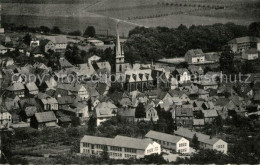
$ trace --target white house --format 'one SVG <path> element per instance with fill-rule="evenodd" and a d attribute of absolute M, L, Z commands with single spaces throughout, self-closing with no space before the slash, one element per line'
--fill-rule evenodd
<path fill-rule="evenodd" d="M 201 49 L 191 49 L 193 50 L 188 50 L 185 55 L 185 61 L 189 63 L 190 64 L 202 63 L 205 62 L 205 55 Z"/>
<path fill-rule="evenodd" d="M 216 150 L 222 152 L 226 154 L 228 149 L 228 143 L 227 143 L 221 139 L 215 138 L 198 132 L 190 130 L 186 128 L 182 128 L 182 127 L 173 133 L 175 134 L 175 135 L 183 137 L 191 141 L 193 139 L 194 135 L 196 135 L 200 144 L 200 148 Z"/>
<path fill-rule="evenodd" d="M 182 137 L 168 134 L 154 131 L 150 131 L 144 136 L 147 138 L 149 138 L 158 143 L 162 146 L 160 147 L 167 150 L 173 150 L 177 152 L 184 153 L 189 153 L 189 141 L 186 139 Z"/>
<path fill-rule="evenodd" d="M 177 79 L 180 84 L 187 82 L 191 80 L 191 76 L 189 72 L 186 68 L 179 68 L 181 69 L 177 69 L 174 71 L 174 75 L 176 79 Z"/>
<path fill-rule="evenodd" d="M 100 102 L 95 108 L 96 115 L 95 113 L 95 115 L 97 119 L 97 126 L 98 126 L 103 122 L 109 119 L 114 116 L 116 116 L 117 112 L 117 108 L 113 103 L 109 102 Z"/>
<path fill-rule="evenodd" d="M 252 49 L 248 49 L 242 52 L 242 58 L 248 60 L 253 60 L 258 59 L 258 53 L 257 49 L 253 49 L 252 47 Z"/>
<path fill-rule="evenodd" d="M 8 50 L 9 49 L 4 46 L 0 44 L 0 54 L 5 54 Z"/>
<path fill-rule="evenodd" d="M 109 157 L 113 159 L 127 159 L 134 158 L 138 159 L 143 157 L 146 155 L 156 154 L 160 154 L 161 153 L 161 149 L 160 144 L 157 143 L 149 139 L 140 139 L 123 136 L 119 136 L 119 135 L 114 138 L 110 138 L 91 136 L 86 135 L 81 139 L 80 144 L 80 152 L 81 154 L 92 155 L 101 155 L 101 154 L 106 146 L 109 156 Z"/>

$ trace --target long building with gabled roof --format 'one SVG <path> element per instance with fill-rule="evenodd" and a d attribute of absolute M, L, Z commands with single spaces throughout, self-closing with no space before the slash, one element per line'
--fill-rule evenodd
<path fill-rule="evenodd" d="M 85 135 L 81 140 L 80 143 L 80 152 L 81 154 L 92 155 L 101 155 L 101 154 L 104 150 L 106 147 L 110 158 L 117 159 L 141 158 L 145 156 L 146 155 L 156 154 L 160 154 L 161 152 L 161 148 L 159 144 L 149 139 L 141 139 L 123 136 L 118 135 L 114 138 L 110 138 Z"/>

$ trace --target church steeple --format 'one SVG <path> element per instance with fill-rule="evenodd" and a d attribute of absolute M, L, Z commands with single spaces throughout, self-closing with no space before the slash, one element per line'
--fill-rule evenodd
<path fill-rule="evenodd" d="M 119 33 L 118 32 L 118 25 L 117 27 L 117 34 L 116 49 L 116 73 L 120 73 L 124 72 L 125 65 L 124 60 L 124 54 L 123 47 L 121 46 Z"/>
<path fill-rule="evenodd" d="M 116 48 L 116 57 L 120 57 L 120 59 L 123 55 L 124 57 L 124 52 L 120 42 L 120 37 L 118 32 L 118 28 L 117 31 L 117 35 Z"/>

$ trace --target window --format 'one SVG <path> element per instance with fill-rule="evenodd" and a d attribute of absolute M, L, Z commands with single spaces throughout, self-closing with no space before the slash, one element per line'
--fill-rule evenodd
<path fill-rule="evenodd" d="M 88 143 L 83 143 L 83 147 L 90 147 L 90 144 Z"/>
<path fill-rule="evenodd" d="M 132 153 L 136 153 L 136 149 L 129 148 L 125 148 L 125 152 Z"/>
<path fill-rule="evenodd" d="M 153 148 L 152 148 L 148 150 L 147 149 L 147 153 L 149 153 L 153 152 Z"/>
<path fill-rule="evenodd" d="M 111 145 L 110 150 L 117 151 L 122 151 L 122 148 L 120 147 L 116 147 L 112 146 Z"/>
<path fill-rule="evenodd" d="M 180 142 L 179 147 L 183 147 L 188 145 L 185 143 L 181 143 Z"/>

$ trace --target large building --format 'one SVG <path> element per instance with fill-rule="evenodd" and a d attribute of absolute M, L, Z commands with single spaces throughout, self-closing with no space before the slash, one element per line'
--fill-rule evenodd
<path fill-rule="evenodd" d="M 157 143 L 149 139 L 140 139 L 122 136 L 119 136 L 119 135 L 114 138 L 110 138 L 91 136 L 86 135 L 81 139 L 80 144 L 80 152 L 81 154 L 92 155 L 100 155 L 104 150 L 104 148 L 106 148 L 110 158 L 117 159 L 123 159 L 136 158 L 138 159 L 144 157 L 145 155 L 156 154 L 160 154 L 161 152 L 161 146 Z"/>
<path fill-rule="evenodd" d="M 162 146 L 160 147 L 167 150 L 173 150 L 177 152 L 184 153 L 189 153 L 189 141 L 186 139 L 182 137 L 178 136 L 176 136 L 164 133 L 154 131 L 150 131 L 144 136 L 147 138 L 149 138 L 158 143 Z"/>
<path fill-rule="evenodd" d="M 124 88 L 125 89 L 130 92 L 137 90 L 143 92 L 143 91 L 147 91 L 152 85 L 153 87 L 153 79 L 151 75 L 152 70 L 150 69 L 152 68 L 145 68 L 140 64 L 134 64 L 134 66 L 132 66 L 128 63 L 126 63 L 125 64 L 123 47 L 121 46 L 120 39 L 119 35 L 117 33 L 116 53 L 116 72 L 117 80 L 122 83 L 122 84 Z"/>
<path fill-rule="evenodd" d="M 227 143 L 221 139 L 215 138 L 212 137 L 201 133 L 184 128 L 179 128 L 178 130 L 174 132 L 175 135 L 183 137 L 191 141 L 193 139 L 194 135 L 196 135 L 200 144 L 200 148 L 206 149 L 210 149 L 215 150 L 222 152 L 226 154 L 228 149 L 228 143 Z"/>
<path fill-rule="evenodd" d="M 248 36 L 243 37 L 237 38 L 236 38 L 228 42 L 228 44 L 231 50 L 235 53 L 241 53 L 246 50 L 251 48 L 256 49 L 259 51 L 260 51 L 260 38 Z"/>

